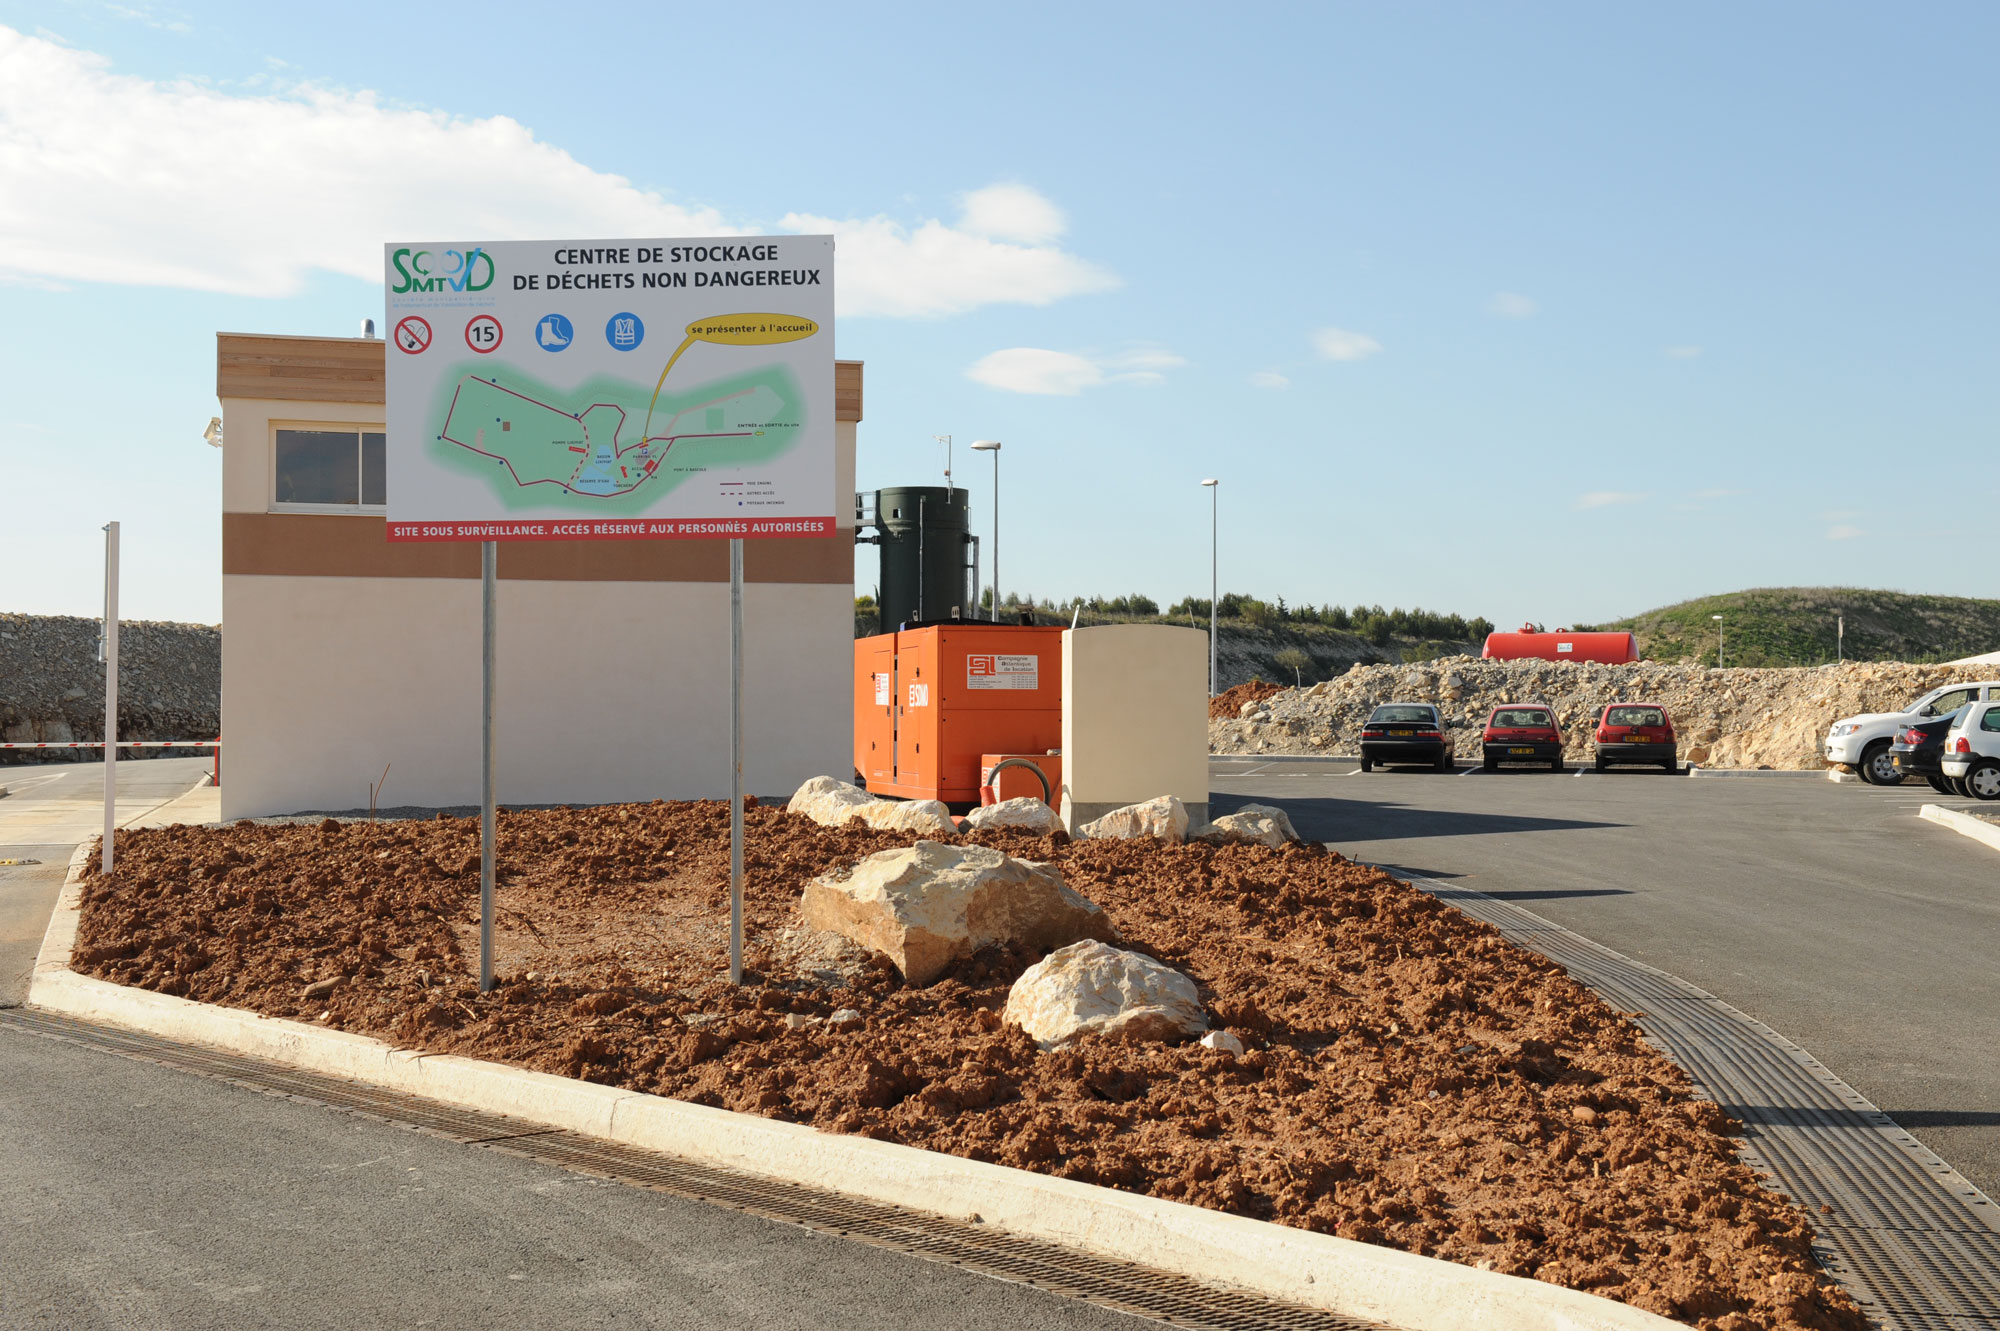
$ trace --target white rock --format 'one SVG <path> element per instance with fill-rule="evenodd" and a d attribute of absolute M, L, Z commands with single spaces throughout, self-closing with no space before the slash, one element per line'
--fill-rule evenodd
<path fill-rule="evenodd" d="M 963 820 L 967 829 L 994 827 L 1019 828 L 1047 834 L 1062 829 L 1061 817 L 1038 797 L 1026 796 L 1002 801 L 975 809 Z"/>
<path fill-rule="evenodd" d="M 787 804 L 787 811 L 801 815 L 825 826 L 844 827 L 851 818 L 860 817 L 866 825 L 881 830 L 950 834 L 958 830 L 945 805 L 938 801 L 911 801 L 883 800 L 864 789 L 828 776 L 818 776 L 803 784 Z"/>
<path fill-rule="evenodd" d="M 1239 1038 L 1226 1030 L 1209 1031 L 1198 1043 L 1207 1048 L 1241 1057 L 1245 1052 L 1245 1047 Z"/>
<path fill-rule="evenodd" d="M 1274 847 L 1301 840 L 1288 817 L 1281 809 L 1257 804 L 1246 804 L 1233 813 L 1221 816 L 1189 833 L 1189 839 L 1206 839 L 1227 842 L 1249 842 Z"/>
<path fill-rule="evenodd" d="M 1055 866 L 1011 858 L 986 847 L 946 845 L 923 839 L 910 847 L 877 852 L 847 869 L 826 873 L 805 887 L 801 909 L 809 927 L 835 932 L 862 946 L 886 955 L 910 984 L 923 985 L 935 979 L 951 961 L 989 945 L 1011 943 L 1038 949 L 1056 948 L 1084 938 L 1114 937 L 1115 933 L 1101 909 L 1066 886 Z"/>
<path fill-rule="evenodd" d="M 788 812 L 805 816 L 818 823 L 829 826 L 844 826 L 856 807 L 879 802 L 877 797 L 860 787 L 824 775 L 811 778 L 796 791 L 786 806 Z"/>
<path fill-rule="evenodd" d="M 1258 710 L 1261 705 L 1261 700 L 1252 699 L 1246 701 L 1239 706 L 1239 716 L 1246 716 Z"/>
<path fill-rule="evenodd" d="M 1177 797 L 1168 795 L 1113 810 L 1079 829 L 1079 835 L 1087 839 L 1126 838 L 1153 838 L 1176 842 L 1184 841 L 1189 821 L 1185 806 Z"/>
<path fill-rule="evenodd" d="M 867 825 L 878 830 L 952 834 L 958 829 L 944 802 L 933 800 L 918 801 L 874 800 L 869 803 L 850 808 L 848 816 L 861 818 Z"/>
<path fill-rule="evenodd" d="M 1012 985 L 1004 1012 L 1005 1021 L 1020 1027 L 1044 1048 L 1053 1048 L 1090 1033 L 1121 1040 L 1174 1040 L 1199 1034 L 1208 1024 L 1192 979 L 1142 954 L 1087 940 L 1059 949 L 1028 970 Z"/>

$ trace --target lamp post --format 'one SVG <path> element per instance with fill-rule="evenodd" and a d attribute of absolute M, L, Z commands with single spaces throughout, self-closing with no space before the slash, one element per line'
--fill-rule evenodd
<path fill-rule="evenodd" d="M 1210 697 L 1216 696 L 1218 681 L 1217 659 L 1218 609 L 1218 553 L 1219 531 L 1218 525 L 1219 479 L 1210 478 L 1202 480 L 1201 485 L 1211 490 L 1211 606 Z"/>
<path fill-rule="evenodd" d="M 993 457 L 993 518 L 992 577 L 992 621 L 998 623 L 1001 610 L 1001 604 L 998 580 L 998 467 L 999 455 L 1002 445 L 999 440 L 975 440 L 971 446 L 973 450 L 990 452 Z"/>
<path fill-rule="evenodd" d="M 1839 613 L 1837 617 L 1837 663 L 1844 663 L 1844 613 Z"/>
<path fill-rule="evenodd" d="M 1723 668 L 1724 662 L 1723 621 L 1723 614 L 1714 614 L 1710 617 L 1717 624 L 1718 638 L 1718 669 Z"/>

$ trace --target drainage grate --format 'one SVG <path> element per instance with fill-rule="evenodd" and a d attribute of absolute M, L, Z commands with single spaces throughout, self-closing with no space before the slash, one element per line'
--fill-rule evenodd
<path fill-rule="evenodd" d="M 1554 960 L 1620 1010 L 1639 1013 L 1638 1022 L 1655 1044 L 1691 1075 L 1699 1089 L 1746 1125 L 1744 1160 L 1773 1175 L 1779 1188 L 1812 1214 L 1820 1262 L 1890 1331 L 2000 1331 L 2000 1206 L 1799 1046 L 1702 989 L 1601 946 L 1509 902 L 1419 877 L 1411 883 L 1500 929 L 1511 941 Z"/>
<path fill-rule="evenodd" d="M 1379 1324 L 1211 1287 L 1184 1277 L 998 1232 L 973 1223 L 850 1198 L 836 1193 L 729 1171 L 495 1114 L 461 1109 L 361 1083 L 30 1009 L 0 1010 L 0 1028 L 51 1038 L 222 1080 L 251 1090 L 359 1114 L 608 1180 L 649 1188 L 923 1258 L 1129 1314 L 1202 1331 L 1387 1331 Z"/>

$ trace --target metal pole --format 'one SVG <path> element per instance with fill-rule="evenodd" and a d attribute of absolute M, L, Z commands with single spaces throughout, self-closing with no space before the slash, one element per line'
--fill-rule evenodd
<path fill-rule="evenodd" d="M 495 887 L 496 835 L 494 724 L 495 715 L 497 543 L 485 540 L 481 549 L 482 605 L 482 675 L 481 773 L 482 777 L 481 836 L 480 992 L 489 992 L 493 987 L 492 943 Z"/>
<path fill-rule="evenodd" d="M 1216 696 L 1218 689 L 1219 576 L 1219 484 L 1211 484 L 1212 512 L 1212 545 L 1210 687 L 1210 697 Z"/>
<path fill-rule="evenodd" d="M 1001 611 L 1000 590 L 998 576 L 998 517 L 999 513 L 998 476 L 999 448 L 992 449 L 994 468 L 994 514 L 993 518 L 994 546 L 992 557 L 992 577 L 993 595 L 992 618 L 995 623 L 999 622 Z"/>
<path fill-rule="evenodd" d="M 732 769 L 730 833 L 730 944 L 729 961 L 730 983 L 740 986 L 743 978 L 743 860 L 744 822 L 742 688 L 743 666 L 743 539 L 730 539 L 731 613 L 731 743 Z"/>
<path fill-rule="evenodd" d="M 101 872 L 108 875 L 113 871 L 114 861 L 116 774 L 118 727 L 119 643 L 119 522 L 106 523 L 103 642 L 105 670 L 104 761 L 104 822 L 101 849 Z"/>
<path fill-rule="evenodd" d="M 1839 615 L 1837 619 L 1837 662 L 1844 663 L 1844 615 Z"/>

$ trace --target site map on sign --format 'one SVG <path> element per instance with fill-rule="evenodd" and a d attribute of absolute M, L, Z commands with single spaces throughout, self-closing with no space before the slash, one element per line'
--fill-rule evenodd
<path fill-rule="evenodd" d="M 804 399 L 794 376 L 783 365 L 766 365 L 737 376 L 696 384 L 681 393 L 601 376 L 572 389 L 555 389 L 519 372 L 470 363 L 441 384 L 434 413 L 437 426 L 432 444 L 451 464 L 484 476 L 508 508 L 555 506 L 603 514 L 637 513 L 661 496 L 714 467 L 742 468 L 777 457 L 791 445 L 804 420 Z M 772 496 L 769 487 L 747 478 L 724 483 L 747 509 Z"/>

